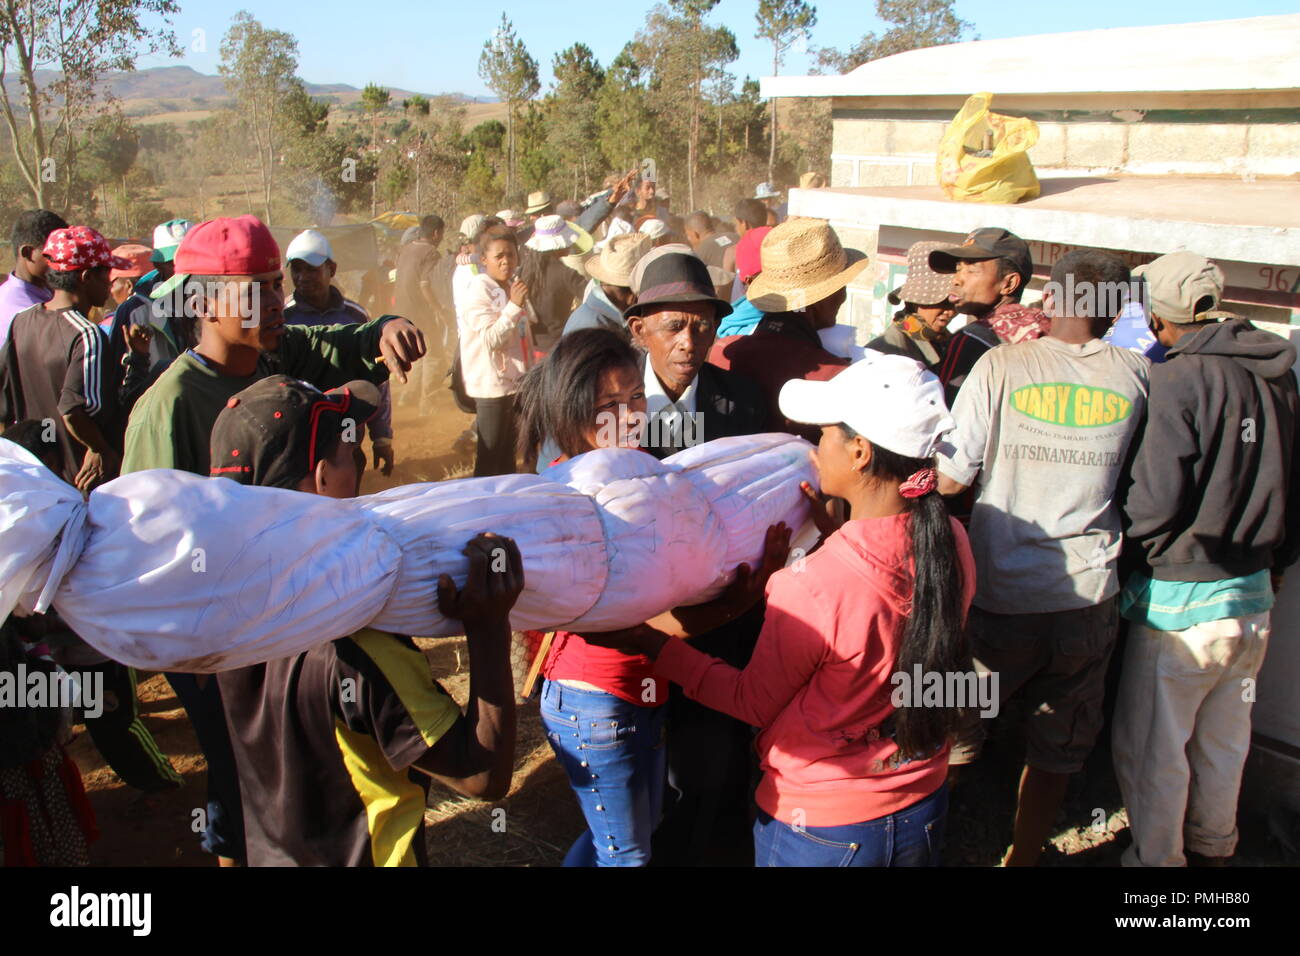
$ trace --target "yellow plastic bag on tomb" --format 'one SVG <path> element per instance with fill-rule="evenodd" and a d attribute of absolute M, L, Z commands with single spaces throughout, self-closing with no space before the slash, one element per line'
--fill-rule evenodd
<path fill-rule="evenodd" d="M 969 97 L 944 134 L 936 157 L 936 171 L 939 184 L 948 198 L 959 201 L 1007 204 L 1038 197 L 1040 186 L 1027 152 L 1038 141 L 1039 131 L 1036 122 L 1026 118 L 1007 116 L 991 112 L 992 93 L 979 93 Z"/>

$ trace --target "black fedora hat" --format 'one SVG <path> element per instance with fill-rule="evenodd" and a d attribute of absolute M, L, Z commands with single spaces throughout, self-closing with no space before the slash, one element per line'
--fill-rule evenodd
<path fill-rule="evenodd" d="M 707 302 L 715 307 L 715 319 L 720 319 L 732 313 L 731 304 L 717 297 L 708 268 L 702 260 L 692 254 L 673 252 L 660 255 L 645 265 L 636 302 L 623 311 L 624 319 L 644 315 L 652 306 L 692 302 Z"/>

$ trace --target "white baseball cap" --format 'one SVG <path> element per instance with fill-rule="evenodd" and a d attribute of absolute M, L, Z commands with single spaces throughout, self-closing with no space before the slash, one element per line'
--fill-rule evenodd
<path fill-rule="evenodd" d="M 916 360 L 867 349 L 864 358 L 850 365 L 829 381 L 791 380 L 783 386 L 779 398 L 780 412 L 793 421 L 814 425 L 845 424 L 872 443 L 908 458 L 929 459 L 941 448 L 944 436 L 956 427 L 945 402 L 943 387 L 937 377 Z"/>
<path fill-rule="evenodd" d="M 157 263 L 170 262 L 174 260 L 175 253 L 181 241 L 192 227 L 193 223 L 189 220 L 183 219 L 173 219 L 156 226 L 153 232 L 153 251 L 150 262 Z"/>
<path fill-rule="evenodd" d="M 308 229 L 295 236 L 289 245 L 286 254 L 286 262 L 297 259 L 305 262 L 310 266 L 314 268 L 318 267 L 328 260 L 333 260 L 332 248 L 328 240 L 320 231 Z"/>
<path fill-rule="evenodd" d="M 668 225 L 663 221 L 656 218 L 651 218 L 642 223 L 639 232 L 648 236 L 652 239 L 657 239 L 662 237 L 668 233 Z"/>
<path fill-rule="evenodd" d="M 771 198 L 778 198 L 780 194 L 771 182 L 764 182 L 757 185 L 754 199 L 763 200 Z"/>

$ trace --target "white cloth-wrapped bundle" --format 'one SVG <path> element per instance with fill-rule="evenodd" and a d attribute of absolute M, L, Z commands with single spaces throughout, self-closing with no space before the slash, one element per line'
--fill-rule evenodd
<path fill-rule="evenodd" d="M 808 516 L 807 500 L 798 487 L 805 480 L 817 487 L 817 480 L 810 463 L 808 443 L 780 432 L 739 438 L 721 439 L 681 451 L 665 461 L 682 470 L 683 475 L 700 491 L 725 530 L 727 548 L 721 563 L 727 579 L 716 581 L 712 588 L 703 589 L 693 604 L 713 599 L 729 582 L 731 574 L 740 563 L 748 563 L 752 569 L 761 553 L 768 527 L 782 521 L 796 533 Z"/>
<path fill-rule="evenodd" d="M 43 610 L 49 607 L 55 590 L 63 575 L 80 554 L 86 538 L 86 512 L 81 495 L 76 488 L 53 475 L 38 459 L 19 446 L 7 441 L 0 441 L 0 462 L 3 466 L 0 483 L 0 621 L 16 607 Z"/>
<path fill-rule="evenodd" d="M 591 452 L 549 469 L 545 477 L 564 483 L 588 495 L 596 502 L 608 548 L 608 581 L 596 605 L 572 624 L 573 628 L 591 631 L 611 630 L 636 624 L 683 602 L 683 596 L 693 596 L 703 583 L 716 581 L 725 575 L 726 532 L 704 497 L 677 469 L 639 450 L 611 449 Z"/>
<path fill-rule="evenodd" d="M 203 673 L 283 657 L 330 638 L 354 632 L 376 619 L 393 589 L 402 557 L 398 544 L 349 502 L 282 489 L 250 487 L 175 471 L 145 471 L 121 477 L 93 492 L 89 509 L 89 540 L 55 596 L 55 607 L 73 629 L 99 651 L 134 667 Z"/>
<path fill-rule="evenodd" d="M 795 528 L 808 516 L 799 481 L 816 482 L 805 441 L 785 435 L 761 435 L 712 441 L 660 462 L 637 450 L 600 450 L 552 468 L 543 476 L 520 475 L 408 486 L 345 501 L 162 470 L 127 475 L 97 489 L 87 502 L 21 448 L 0 440 L 0 616 L 46 610 L 52 604 L 89 644 L 117 661 L 144 668 L 211 673 L 287 656 L 368 625 L 400 633 L 435 636 L 460 633 L 461 623 L 442 619 L 436 607 L 436 580 L 444 572 L 463 585 L 468 563 L 460 549 L 484 530 L 515 538 L 524 561 L 525 587 L 510 617 L 515 629 L 615 629 L 636 624 L 672 607 L 706 601 L 724 588 L 739 563 L 757 564 L 767 526 L 781 519 Z"/>
<path fill-rule="evenodd" d="M 438 636 L 462 633 L 460 622 L 445 622 L 437 608 L 436 581 L 444 572 L 463 584 L 469 561 L 462 553 L 468 540 L 485 530 L 517 541 L 524 564 L 525 588 L 512 613 L 512 626 L 519 630 L 543 628 L 578 618 L 595 604 L 605 586 L 607 561 L 601 522 L 592 498 L 537 475 L 514 475 L 402 486 L 355 500 L 356 504 L 401 547 L 401 569 L 390 599 L 371 625 L 393 633 Z"/>

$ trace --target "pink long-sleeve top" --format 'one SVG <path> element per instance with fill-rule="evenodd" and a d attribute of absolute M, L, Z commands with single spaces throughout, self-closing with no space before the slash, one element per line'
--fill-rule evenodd
<path fill-rule="evenodd" d="M 899 762 L 896 743 L 882 727 L 895 710 L 890 700 L 896 685 L 891 682 L 912 598 L 912 546 L 905 515 L 848 521 L 812 555 L 769 578 L 765 623 L 749 665 L 742 671 L 692 648 L 687 641 L 671 640 L 661 650 L 655 666 L 658 676 L 677 682 L 690 697 L 762 729 L 756 743 L 763 775 L 755 797 L 760 807 L 775 819 L 792 825 L 837 826 L 875 819 L 898 811 L 934 792 L 946 779 L 948 746 L 925 758 Z M 962 575 L 963 612 L 968 611 L 975 588 L 974 562 L 965 530 L 954 519 L 952 523 Z"/>

